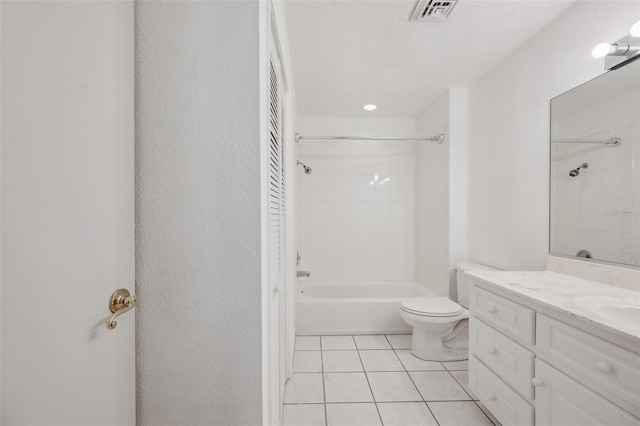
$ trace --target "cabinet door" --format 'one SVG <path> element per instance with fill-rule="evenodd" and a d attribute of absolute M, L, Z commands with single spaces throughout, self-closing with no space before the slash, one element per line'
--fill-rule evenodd
<path fill-rule="evenodd" d="M 578 377 L 583 384 L 636 416 L 640 416 L 640 354 L 628 350 L 568 325 L 562 322 L 538 313 L 537 318 L 536 345 L 539 355 L 569 376 Z"/>
<path fill-rule="evenodd" d="M 621 409 L 544 362 L 536 359 L 535 364 L 536 377 L 534 380 L 536 384 L 535 393 L 535 425 L 554 425 L 571 426 L 608 425 L 614 426 L 640 425 L 640 420 Z"/>

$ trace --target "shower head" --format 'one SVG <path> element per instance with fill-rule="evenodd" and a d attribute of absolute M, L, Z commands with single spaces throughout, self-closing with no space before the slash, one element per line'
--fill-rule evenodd
<path fill-rule="evenodd" d="M 297 165 L 301 165 L 303 168 L 305 173 L 307 174 L 311 174 L 312 170 L 312 169 L 301 162 L 299 161 L 297 161 Z"/>
<path fill-rule="evenodd" d="M 570 171 L 569 174 L 571 177 L 575 177 L 579 175 L 580 174 L 580 170 L 581 168 L 584 169 L 588 168 L 588 163 L 583 163 L 582 165 Z"/>

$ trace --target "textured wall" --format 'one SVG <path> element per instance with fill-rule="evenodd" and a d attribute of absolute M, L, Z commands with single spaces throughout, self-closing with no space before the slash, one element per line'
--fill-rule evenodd
<path fill-rule="evenodd" d="M 136 16 L 137 200 L 137 291 L 141 298 L 138 314 L 138 425 L 253 425 L 262 423 L 260 219 L 259 80 L 259 2 L 206 2 L 137 2 Z"/>
<path fill-rule="evenodd" d="M 469 93 L 469 156 L 470 160 L 469 181 L 469 253 L 472 260 L 506 269 L 544 269 L 548 249 L 549 103 L 550 99 L 602 73 L 604 60 L 592 58 L 590 53 L 593 46 L 602 41 L 613 42 L 628 33 L 630 26 L 640 18 L 640 3 L 636 1 L 579 1 L 572 6 L 471 87 Z"/>

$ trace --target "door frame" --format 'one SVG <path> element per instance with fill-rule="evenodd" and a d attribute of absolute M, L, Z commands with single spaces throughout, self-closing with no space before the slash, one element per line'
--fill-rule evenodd
<path fill-rule="evenodd" d="M 263 424 L 280 424 L 282 403 L 284 396 L 284 385 L 292 373 L 295 332 L 294 327 L 295 265 L 295 205 L 292 201 L 295 193 L 295 144 L 294 127 L 295 111 L 293 91 L 293 84 L 289 70 L 291 70 L 284 7 L 280 2 L 260 2 L 260 17 L 261 33 L 260 77 L 261 97 L 260 112 L 261 134 L 260 138 L 261 160 L 261 181 L 262 201 L 261 205 L 262 241 L 261 245 L 262 261 L 262 361 Z M 268 166 L 268 143 L 267 139 L 269 110 L 269 59 L 274 54 L 280 59 L 284 122 L 283 135 L 283 144 L 286 154 L 284 167 L 287 185 L 287 202 L 285 206 L 285 266 L 282 287 L 279 293 L 280 314 L 279 319 L 279 336 L 273 336 L 271 325 L 273 290 L 269 278 L 269 258 L 268 211 L 267 186 L 269 173 Z M 274 385 L 270 374 L 273 364 L 277 362 L 280 373 L 278 379 L 279 396 L 275 397 L 271 394 Z M 280 339 L 279 354 L 271 353 L 272 338 Z"/>

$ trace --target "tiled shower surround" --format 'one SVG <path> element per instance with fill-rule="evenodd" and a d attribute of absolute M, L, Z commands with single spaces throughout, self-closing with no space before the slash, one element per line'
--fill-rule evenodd
<path fill-rule="evenodd" d="M 298 159 L 314 170 L 309 176 L 298 167 L 298 245 L 301 258 L 299 270 L 311 271 L 311 280 L 330 281 L 416 280 L 416 228 L 415 207 L 416 163 L 417 148 L 415 142 L 303 142 L 298 147 Z"/>

